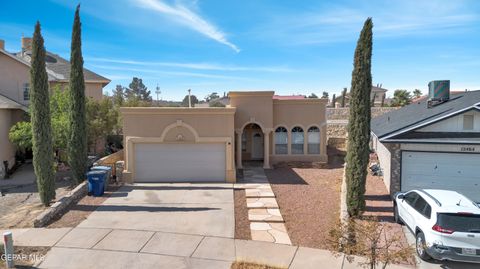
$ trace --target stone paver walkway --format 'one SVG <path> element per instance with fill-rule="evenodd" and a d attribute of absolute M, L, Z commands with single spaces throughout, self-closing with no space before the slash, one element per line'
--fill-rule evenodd
<path fill-rule="evenodd" d="M 291 245 L 291 241 L 289 237 L 273 191 L 264 172 L 263 168 L 259 167 L 245 167 L 243 171 L 243 179 L 244 183 L 235 185 L 237 187 L 245 189 L 246 199 L 251 232 L 252 240 L 276 243 L 281 244 Z"/>

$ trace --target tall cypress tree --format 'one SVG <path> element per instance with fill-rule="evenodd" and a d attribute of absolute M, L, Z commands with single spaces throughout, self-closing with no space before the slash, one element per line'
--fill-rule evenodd
<path fill-rule="evenodd" d="M 77 183 L 83 181 L 85 177 L 87 157 L 87 136 L 85 86 L 83 70 L 83 58 L 81 48 L 81 25 L 79 13 L 80 9 L 80 5 L 78 5 L 76 9 L 72 34 L 71 52 L 70 65 L 71 63 L 69 90 L 70 94 L 70 136 L 68 150 L 69 163 L 73 174 L 73 176 Z"/>
<path fill-rule="evenodd" d="M 45 61 L 46 52 L 44 46 L 44 41 L 41 32 L 40 24 L 37 20 L 32 42 L 32 48 L 30 78 L 31 80 L 30 103 L 32 130 L 32 136 L 33 164 L 36 177 L 39 194 L 42 202 L 47 207 L 55 197 L 55 186 L 54 161 L 50 107 L 48 78 Z"/>
<path fill-rule="evenodd" d="M 370 98 L 372 85 L 371 70 L 372 42 L 372 30 L 373 24 L 370 17 L 365 22 L 359 38 L 355 52 L 354 61 L 354 68 L 352 72 L 352 76 L 350 98 L 350 111 L 348 129 L 348 141 L 346 161 L 347 205 L 348 212 L 350 216 L 359 216 L 365 210 L 365 201 L 364 197 L 369 156 L 370 124 L 371 115 Z"/>

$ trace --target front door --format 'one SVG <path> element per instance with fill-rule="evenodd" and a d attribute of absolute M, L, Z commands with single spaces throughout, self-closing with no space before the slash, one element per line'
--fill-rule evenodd
<path fill-rule="evenodd" d="M 263 159 L 264 155 L 263 135 L 259 132 L 253 132 L 252 143 L 252 154 L 251 158 L 254 160 L 258 160 Z"/>

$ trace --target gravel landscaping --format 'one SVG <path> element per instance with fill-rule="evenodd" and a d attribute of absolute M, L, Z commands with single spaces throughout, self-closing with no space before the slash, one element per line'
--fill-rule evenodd
<path fill-rule="evenodd" d="M 103 196 L 99 197 L 90 196 L 86 196 L 76 203 L 70 206 L 66 209 L 66 213 L 59 218 L 53 220 L 45 227 L 51 228 L 75 227 L 88 217 L 91 213 L 97 209 L 99 205 L 100 205 L 117 190 L 120 188 L 120 185 L 110 185 L 108 189 Z"/>
<path fill-rule="evenodd" d="M 0 191 L 1 195 L 0 200 L 0 228 L 24 228 L 33 227 L 33 220 L 46 209 L 41 203 L 36 184 L 32 164 L 25 164 L 14 173 L 10 179 L 0 180 Z M 73 180 L 69 176 L 69 172 L 58 172 L 56 176 L 56 199 L 58 200 L 69 192 L 74 186 Z"/>
<path fill-rule="evenodd" d="M 238 239 L 251 240 L 251 236 L 250 223 L 248 219 L 248 212 L 245 194 L 245 189 L 234 189 L 235 219 L 235 238 Z"/>
<path fill-rule="evenodd" d="M 327 165 L 323 168 L 300 168 L 282 167 L 265 171 L 275 195 L 289 235 L 293 245 L 316 248 L 327 248 L 327 240 L 329 236 L 329 232 L 335 225 L 338 221 L 339 215 L 341 182 L 343 173 L 343 167 L 341 163 L 342 158 L 331 158 L 335 161 Z"/>

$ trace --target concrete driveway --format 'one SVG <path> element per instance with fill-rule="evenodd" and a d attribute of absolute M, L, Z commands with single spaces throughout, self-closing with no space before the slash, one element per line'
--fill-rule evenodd
<path fill-rule="evenodd" d="M 234 217 L 233 184 L 199 184 L 179 183 L 177 184 L 138 184 L 123 187 L 106 200 L 100 207 L 78 226 L 82 228 L 101 228 L 154 231 L 234 238 Z"/>
<path fill-rule="evenodd" d="M 160 183 L 158 184 L 136 184 L 122 187 L 109 198 L 85 220 L 58 240 L 39 267 L 44 268 L 115 268 L 227 268 L 235 257 L 234 244 L 234 205 L 232 184 L 194 184 L 184 183 L 172 184 Z"/>

